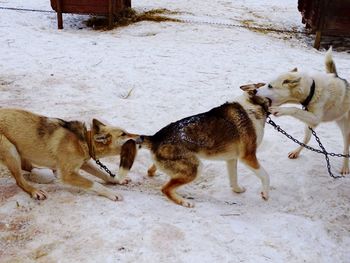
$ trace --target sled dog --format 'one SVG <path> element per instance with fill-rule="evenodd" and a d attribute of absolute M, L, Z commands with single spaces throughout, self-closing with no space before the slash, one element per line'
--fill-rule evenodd
<path fill-rule="evenodd" d="M 268 99 L 255 95 L 256 89 L 266 84 L 259 83 L 242 86 L 241 89 L 245 91 L 243 95 L 233 102 L 226 103 L 207 112 L 185 118 L 170 124 L 160 130 L 152 136 L 140 135 L 136 142 L 142 148 L 146 148 L 150 150 L 155 164 L 149 169 L 148 173 L 151 177 L 158 168 L 170 176 L 170 181 L 162 187 L 162 192 L 172 201 L 179 205 L 187 207 L 193 207 L 192 203 L 182 198 L 176 193 L 176 189 L 181 186 L 189 183 L 195 179 L 199 173 L 200 163 L 200 158 L 219 160 L 226 160 L 230 183 L 233 191 L 237 193 L 245 192 L 245 188 L 240 186 L 237 179 L 237 159 L 242 162 L 260 178 L 262 185 L 261 195 L 263 199 L 267 200 L 269 196 L 269 176 L 259 162 L 256 156 L 256 151 L 263 138 L 264 128 L 268 108 L 270 105 Z"/>
<path fill-rule="evenodd" d="M 276 116 L 289 115 L 305 123 L 305 133 L 303 143 L 307 144 L 310 140 L 311 134 L 309 127 L 315 128 L 322 122 L 336 121 L 342 133 L 344 145 L 343 154 L 349 154 L 350 132 L 350 86 L 348 81 L 338 76 L 335 64 L 332 57 L 332 50 L 331 48 L 326 52 L 325 61 L 326 73 L 319 73 L 311 75 L 306 73 L 299 72 L 296 68 L 290 72 L 282 74 L 275 79 L 258 90 L 257 95 L 270 98 L 272 102 L 271 113 Z M 349 174 L 349 159 L 344 157 L 341 174 Z M 298 157 L 304 147 L 299 147 L 288 154 L 288 157 L 293 159 Z M 303 110 L 296 107 L 278 107 L 284 103 L 301 104 L 307 110 Z"/>
<path fill-rule="evenodd" d="M 107 156 L 118 155 L 122 151 L 127 152 L 120 166 L 130 169 L 132 162 L 130 163 L 129 159 L 134 160 L 132 154 L 136 155 L 136 143 L 128 139 L 135 139 L 136 135 L 130 134 L 116 127 L 108 126 L 93 118 L 92 125 L 92 129 L 88 130 L 82 122 L 76 121 L 66 121 L 56 118 L 51 118 L 35 114 L 26 110 L 2 108 L 0 111 L 0 160 L 9 170 L 14 177 L 18 186 L 34 198 L 41 200 L 47 198 L 47 193 L 38 189 L 26 181 L 22 174 L 22 169 L 26 171 L 31 171 L 33 167 L 46 167 L 55 170 L 62 181 L 70 185 L 93 191 L 112 200 L 121 200 L 123 197 L 97 182 L 94 182 L 84 177 L 79 174 L 79 168 L 107 182 L 122 183 L 106 174 L 99 169 L 92 163 L 91 158 L 98 158 Z"/>

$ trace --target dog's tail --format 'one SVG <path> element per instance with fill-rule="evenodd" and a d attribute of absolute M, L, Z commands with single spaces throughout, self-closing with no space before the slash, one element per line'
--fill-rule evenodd
<path fill-rule="evenodd" d="M 132 166 L 134 162 L 137 152 L 136 142 L 131 139 L 127 141 L 122 145 L 120 156 L 120 163 L 118 175 L 118 178 L 125 178 Z"/>
<path fill-rule="evenodd" d="M 335 63 L 334 62 L 332 55 L 332 48 L 331 46 L 327 52 L 326 53 L 325 58 L 325 62 L 326 72 L 328 73 L 334 73 L 337 78 L 338 76 Z"/>
<path fill-rule="evenodd" d="M 139 145 L 140 149 L 142 147 L 144 148 L 151 149 L 152 145 L 152 136 L 140 135 L 136 140 L 136 144 Z"/>

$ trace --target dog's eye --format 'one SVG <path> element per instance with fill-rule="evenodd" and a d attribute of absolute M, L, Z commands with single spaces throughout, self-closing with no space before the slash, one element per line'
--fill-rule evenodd
<path fill-rule="evenodd" d="M 122 132 L 121 136 L 126 136 L 126 133 L 124 132 Z"/>
<path fill-rule="evenodd" d="M 268 89 L 272 89 L 273 88 L 271 84 L 268 84 Z"/>

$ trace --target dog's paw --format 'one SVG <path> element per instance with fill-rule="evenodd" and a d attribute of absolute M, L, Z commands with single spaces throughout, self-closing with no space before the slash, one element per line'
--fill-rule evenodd
<path fill-rule="evenodd" d="M 180 204 L 185 207 L 188 208 L 193 208 L 195 206 L 194 203 L 190 202 L 186 200 L 182 200 Z"/>
<path fill-rule="evenodd" d="M 269 108 L 269 112 L 275 116 L 277 117 L 285 115 L 293 115 L 295 112 L 295 108 L 291 107 L 284 107 L 272 106 L 270 107 Z"/>
<path fill-rule="evenodd" d="M 42 190 L 38 190 L 36 189 L 32 191 L 31 194 L 32 198 L 33 198 L 37 200 L 45 200 L 47 197 L 48 196 L 46 192 Z"/>
<path fill-rule="evenodd" d="M 238 186 L 236 187 L 232 187 L 233 192 L 238 193 L 242 193 L 246 191 L 246 189 L 247 188 Z"/>
<path fill-rule="evenodd" d="M 125 185 L 129 183 L 130 181 L 131 183 L 131 179 L 129 178 L 125 178 L 123 179 L 117 180 L 117 183 L 121 185 Z"/>
<path fill-rule="evenodd" d="M 107 196 L 110 200 L 115 201 L 122 201 L 123 199 L 122 195 L 114 193 L 112 194 L 110 194 Z"/>
<path fill-rule="evenodd" d="M 276 106 L 273 106 L 269 107 L 269 112 L 273 115 L 277 117 L 283 115 L 282 113 L 283 109 L 280 107 Z"/>
<path fill-rule="evenodd" d="M 293 151 L 289 153 L 288 156 L 289 159 L 297 159 L 299 157 L 300 153 L 300 151 Z"/>
<path fill-rule="evenodd" d="M 269 194 L 267 192 L 263 191 L 262 190 L 261 195 L 262 199 L 266 201 L 269 199 Z"/>
<path fill-rule="evenodd" d="M 349 167 L 344 166 L 340 172 L 342 175 L 348 175 L 350 172 Z"/>

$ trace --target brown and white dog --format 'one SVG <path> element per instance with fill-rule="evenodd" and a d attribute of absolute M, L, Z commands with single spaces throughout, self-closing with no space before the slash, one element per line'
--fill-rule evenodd
<path fill-rule="evenodd" d="M 57 171 L 60 179 L 65 183 L 85 189 L 93 191 L 112 200 L 122 200 L 121 196 L 113 191 L 97 182 L 93 182 L 79 174 L 79 168 L 107 182 L 116 183 L 123 183 L 109 176 L 96 167 L 91 161 L 91 157 L 96 158 L 108 156 L 118 155 L 122 150 L 126 152 L 124 159 L 120 164 L 126 168 L 130 169 L 133 159 L 136 154 L 136 144 L 128 139 L 134 139 L 138 136 L 126 132 L 116 127 L 105 125 L 98 120 L 94 119 L 92 123 L 92 129 L 88 131 L 83 123 L 76 121 L 66 121 L 55 118 L 50 118 L 32 113 L 24 110 L 4 108 L 0 110 L 0 160 L 9 170 L 15 178 L 18 185 L 35 199 L 41 200 L 46 198 L 47 194 L 42 190 L 37 189 L 26 181 L 22 174 L 22 170 L 31 171 L 33 167 L 46 167 Z M 134 154 L 130 163 L 128 156 Z"/>
<path fill-rule="evenodd" d="M 266 98 L 255 96 L 256 89 L 265 84 L 257 84 L 245 85 L 240 88 L 247 91 L 234 102 L 226 103 L 207 112 L 182 119 L 163 128 L 152 136 L 141 135 L 136 143 L 151 151 L 154 161 L 154 165 L 149 169 L 148 173 L 151 177 L 158 168 L 170 176 L 171 178 L 167 184 L 163 186 L 162 191 L 168 198 L 177 204 L 187 207 L 193 207 L 193 204 L 180 197 L 176 192 L 176 188 L 189 183 L 196 178 L 199 172 L 200 162 L 200 158 L 202 158 L 226 161 L 232 190 L 237 193 L 241 193 L 245 191 L 244 187 L 239 186 L 237 179 L 237 160 L 242 161 L 262 181 L 262 189 L 261 194 L 263 199 L 267 200 L 269 196 L 269 177 L 268 175 L 257 159 L 256 154 L 257 147 L 262 141 L 269 102 Z"/>
<path fill-rule="evenodd" d="M 305 123 L 305 133 L 303 143 L 307 144 L 311 137 L 311 132 L 309 126 L 314 128 L 322 122 L 336 121 L 343 135 L 344 149 L 344 154 L 349 154 L 350 134 L 350 86 L 348 82 L 338 76 L 335 64 L 332 57 L 332 49 L 330 48 L 326 54 L 325 59 L 326 73 L 319 73 L 311 75 L 299 72 L 295 69 L 290 72 L 282 74 L 272 81 L 259 89 L 257 95 L 264 96 L 270 98 L 272 102 L 272 107 L 270 107 L 270 111 L 273 115 L 278 116 L 289 115 Z M 343 174 L 349 174 L 349 159 L 344 157 L 343 166 L 341 172 Z M 304 110 L 295 107 L 277 107 L 286 103 L 301 104 L 308 109 Z M 288 154 L 289 158 L 293 159 L 298 157 L 303 147 L 299 147 Z"/>

